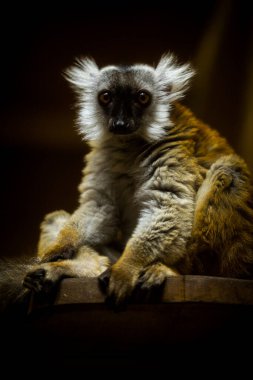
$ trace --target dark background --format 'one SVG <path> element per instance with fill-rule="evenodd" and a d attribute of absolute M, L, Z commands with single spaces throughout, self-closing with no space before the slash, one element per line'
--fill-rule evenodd
<path fill-rule="evenodd" d="M 43 8 L 40 3 L 34 3 L 34 8 L 15 5 L 1 12 L 1 124 L 0 128 L 2 225 L 1 230 L 1 255 L 33 254 L 36 250 L 40 223 L 46 213 L 62 208 L 72 212 L 77 205 L 78 195 L 77 189 L 83 165 L 83 156 L 87 151 L 87 147 L 75 130 L 74 121 L 76 114 L 74 107 L 75 97 L 61 73 L 74 62 L 75 57 L 91 55 L 101 67 L 106 64 L 135 62 L 152 64 L 156 63 L 164 52 L 173 51 L 181 62 L 191 61 L 197 72 L 184 103 L 192 108 L 196 115 L 220 131 L 253 168 L 252 144 L 253 140 L 253 33 L 252 13 L 246 1 L 231 1 L 175 2 L 165 1 L 148 5 L 143 1 L 103 2 L 96 0 L 81 7 L 71 3 L 59 6 L 57 10 Z"/>

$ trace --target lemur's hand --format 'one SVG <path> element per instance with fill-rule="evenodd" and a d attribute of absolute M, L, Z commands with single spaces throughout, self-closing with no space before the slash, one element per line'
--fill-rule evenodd
<path fill-rule="evenodd" d="M 138 269 L 125 262 L 118 262 L 112 266 L 112 267 L 102 274 L 99 278 L 101 286 L 106 289 L 107 295 L 107 303 L 116 308 L 123 304 L 131 297 L 134 290 L 137 284 L 140 273 Z"/>
<path fill-rule="evenodd" d="M 179 273 L 174 269 L 168 267 L 160 262 L 152 263 L 143 268 L 139 268 L 125 262 L 124 263 L 119 261 L 109 269 L 102 273 L 99 277 L 100 284 L 103 290 L 107 290 L 107 302 L 115 308 L 118 308 L 128 300 L 131 299 L 134 301 L 143 302 L 152 300 L 152 302 L 160 300 L 163 292 L 163 286 L 165 283 L 167 278 L 179 275 Z"/>

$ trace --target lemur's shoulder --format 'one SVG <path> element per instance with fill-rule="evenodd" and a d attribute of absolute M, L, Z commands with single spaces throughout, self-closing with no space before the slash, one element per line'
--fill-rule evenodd
<path fill-rule="evenodd" d="M 217 158 L 222 155 L 233 154 L 234 152 L 233 148 L 230 145 L 226 138 L 221 135 L 218 130 L 207 124 L 197 117 L 191 109 L 178 102 L 174 102 L 171 114 L 171 119 L 176 128 L 183 133 L 187 133 L 194 142 L 196 147 L 195 151 L 197 156 L 207 156 L 207 160 L 213 156 Z"/>

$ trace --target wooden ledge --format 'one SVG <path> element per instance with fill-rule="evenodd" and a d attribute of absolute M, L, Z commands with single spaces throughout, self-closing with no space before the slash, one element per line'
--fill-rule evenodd
<path fill-rule="evenodd" d="M 160 302 L 164 303 L 185 302 L 199 302 L 221 304 L 248 305 L 253 305 L 253 281 L 230 278 L 213 277 L 205 276 L 195 276 L 188 275 L 168 278 L 163 291 Z M 54 304 L 55 306 L 73 304 L 91 304 L 104 303 L 105 297 L 99 288 L 97 279 L 84 278 L 80 279 L 67 279 L 63 280 L 59 288 Z"/>
<path fill-rule="evenodd" d="M 22 327 L 12 323 L 9 328 L 2 324 L 3 332 L 6 336 L 5 345 L 9 345 L 12 358 L 14 345 L 18 357 L 23 351 L 23 341 L 26 345 L 25 355 L 43 357 L 43 365 L 56 366 L 60 363 L 61 369 L 92 368 L 96 370 L 99 365 L 104 368 L 114 369 L 115 363 L 124 370 L 132 365 L 145 368 L 159 368 L 161 362 L 167 364 L 168 358 L 181 357 L 183 348 L 185 357 L 193 356 L 193 362 L 196 361 L 196 349 L 207 358 L 208 349 L 212 350 L 210 358 L 219 351 L 222 359 L 224 351 L 241 354 L 243 348 L 249 347 L 247 343 L 253 340 L 253 281 L 228 278 L 193 276 L 168 277 L 160 299 L 153 302 L 129 303 L 125 309 L 116 312 L 105 303 L 105 297 L 99 287 L 97 279 L 64 279 L 51 303 L 42 303 L 35 299 L 31 300 L 30 311 Z"/>
<path fill-rule="evenodd" d="M 168 278 L 166 282 L 160 298 L 154 301 L 138 302 L 129 303 L 125 309 L 116 312 L 105 303 L 105 296 L 100 290 L 97 279 L 67 279 L 63 280 L 52 303 L 45 304 L 32 300 L 29 314 L 33 335 L 40 335 L 39 340 L 47 340 L 56 337 L 55 342 L 63 341 L 66 347 L 66 341 L 74 341 L 77 346 L 83 350 L 83 342 L 87 343 L 89 348 L 97 352 L 98 346 L 103 348 L 106 341 L 106 350 L 110 349 L 116 352 L 140 347 L 141 350 L 171 344 L 189 343 L 197 341 L 206 344 L 214 340 L 222 342 L 241 341 L 245 336 L 253 338 L 253 281 L 237 279 L 188 275 Z"/>

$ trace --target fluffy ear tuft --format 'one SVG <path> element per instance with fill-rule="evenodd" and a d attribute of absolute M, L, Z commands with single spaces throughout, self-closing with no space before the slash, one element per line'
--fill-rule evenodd
<path fill-rule="evenodd" d="M 71 84 L 76 91 L 79 92 L 84 90 L 90 87 L 92 83 L 96 80 L 98 76 L 99 70 L 98 66 L 92 58 L 82 58 L 76 60 L 76 64 L 72 66 L 68 69 L 65 71 L 64 76 Z"/>
<path fill-rule="evenodd" d="M 167 97 L 169 101 L 174 101 L 182 98 L 189 85 L 189 82 L 195 73 L 190 64 L 179 65 L 173 54 L 169 53 L 163 55 L 160 60 L 155 70 L 157 78 L 159 90 Z"/>
<path fill-rule="evenodd" d="M 77 93 L 78 97 L 78 108 L 79 108 L 77 121 L 77 125 L 79 132 L 86 141 L 97 140 L 103 131 L 99 126 L 97 112 L 97 103 L 96 99 L 97 95 L 97 85 L 100 75 L 100 71 L 94 60 L 90 58 L 83 58 L 81 59 L 77 59 L 74 65 L 65 71 L 64 76 L 71 84 L 73 88 Z"/>

